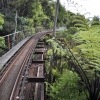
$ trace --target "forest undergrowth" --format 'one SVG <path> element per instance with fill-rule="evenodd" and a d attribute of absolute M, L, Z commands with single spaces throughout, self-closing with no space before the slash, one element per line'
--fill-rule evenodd
<path fill-rule="evenodd" d="M 47 59 L 46 64 L 47 68 L 47 72 L 49 76 L 49 77 L 46 83 L 47 85 L 47 94 L 48 100 L 50 99 L 51 100 L 99 100 L 100 98 L 100 94 L 99 96 L 100 90 L 100 82 L 99 78 L 100 64 L 100 50 L 99 46 L 100 40 L 100 26 L 91 26 L 91 28 L 87 31 L 80 31 L 74 34 L 75 35 L 68 34 L 68 32 L 66 31 L 58 32 L 57 34 L 57 38 L 52 38 L 47 41 L 49 46 L 46 57 Z"/>

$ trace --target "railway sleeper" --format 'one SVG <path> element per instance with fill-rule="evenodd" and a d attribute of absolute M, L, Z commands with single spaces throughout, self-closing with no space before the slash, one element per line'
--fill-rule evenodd
<path fill-rule="evenodd" d="M 28 77 L 27 80 L 29 82 L 45 82 L 45 77 Z"/>
<path fill-rule="evenodd" d="M 32 63 L 33 63 L 36 64 L 34 63 L 39 64 L 44 64 L 46 62 L 43 60 L 33 60 Z"/>

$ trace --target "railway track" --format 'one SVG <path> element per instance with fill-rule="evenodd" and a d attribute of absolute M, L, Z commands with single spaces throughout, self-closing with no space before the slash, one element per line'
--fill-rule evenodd
<path fill-rule="evenodd" d="M 33 57 L 33 53 L 36 52 L 44 52 L 44 50 L 43 48 L 36 51 L 35 50 L 37 44 L 40 38 L 41 38 L 47 34 L 47 32 L 44 32 L 37 34 L 32 37 L 22 48 L 17 54 L 11 61 L 5 69 L 0 75 L 0 100 L 44 100 L 44 97 L 38 95 L 43 95 L 44 87 L 44 82 L 43 84 L 44 77 L 43 73 L 44 68 L 43 59 L 43 53 L 41 54 L 36 54 L 35 58 L 34 58 Z M 37 83 L 39 79 L 42 79 L 42 83 Z M 37 80 L 35 81 L 37 82 L 29 82 L 27 81 L 31 79 L 33 81 Z M 38 90 L 41 88 L 41 91 Z M 40 60 L 39 61 L 39 62 L 36 61 Z M 33 58 L 34 60 L 33 62 Z M 30 77 L 32 78 L 29 78 Z"/>

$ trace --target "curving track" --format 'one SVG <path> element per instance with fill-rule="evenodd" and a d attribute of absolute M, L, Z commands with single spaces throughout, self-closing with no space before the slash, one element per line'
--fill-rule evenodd
<path fill-rule="evenodd" d="M 32 37 L 22 48 L 20 51 L 21 52 L 18 52 L 16 57 L 14 57 L 14 58 L 7 67 L 6 71 L 3 72 L 0 77 L 1 78 L 0 81 L 0 100 L 26 100 L 31 100 L 31 97 L 30 99 L 29 98 L 28 99 L 26 94 L 26 97 L 27 99 L 23 98 L 15 97 L 15 96 L 20 94 L 18 94 L 19 88 L 17 87 L 20 87 L 20 80 L 22 80 L 22 78 L 21 76 L 24 74 L 22 73 L 26 74 L 27 77 L 27 70 L 25 69 L 29 69 L 29 66 L 27 66 L 31 64 L 32 56 L 33 53 L 39 39 L 46 35 L 49 32 L 43 32 L 38 34 L 37 34 Z M 33 69 L 33 71 L 30 71 L 30 74 L 34 74 L 34 73 L 36 74 L 37 69 L 35 69 L 37 68 Z M 26 87 L 29 92 L 28 87 L 30 87 L 32 87 L 36 85 L 32 84 L 31 85 L 31 86 L 30 85 Z M 25 79 L 23 79 L 24 80 L 24 84 L 22 81 L 21 85 L 23 88 L 23 83 L 25 86 Z M 33 66 L 35 65 L 31 65 L 31 69 L 32 67 Z"/>

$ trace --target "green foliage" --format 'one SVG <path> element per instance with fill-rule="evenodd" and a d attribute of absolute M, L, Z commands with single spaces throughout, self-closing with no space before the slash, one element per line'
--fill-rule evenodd
<path fill-rule="evenodd" d="M 1 31 L 2 35 L 5 35 L 13 33 L 15 29 L 15 15 L 10 15 L 12 16 L 5 16 L 5 22 L 3 26 L 3 30 Z M 24 17 L 19 17 L 18 15 L 17 20 L 17 31 L 31 29 L 29 28 L 34 29 L 33 27 L 33 23 L 34 24 L 32 19 L 30 18 L 25 17 L 27 18 Z"/>
<path fill-rule="evenodd" d="M 72 22 L 73 18 L 73 17 L 75 14 L 69 11 L 67 11 L 65 15 L 65 18 L 67 18 L 63 21 L 66 21 L 66 26 L 68 30 L 69 28 L 74 26 Z"/>
<path fill-rule="evenodd" d="M 52 47 L 52 49 L 51 49 L 46 53 L 49 55 L 53 54 L 52 53 L 52 50 L 53 48 L 55 53 L 56 51 L 58 56 L 60 56 L 60 52 L 61 53 L 63 57 L 67 52 L 66 49 L 65 49 L 58 43 L 60 42 L 56 40 L 55 42 L 54 38 L 51 39 L 47 40 L 47 42 L 51 43 Z M 63 44 L 62 43 L 62 45 L 63 45 Z"/>
<path fill-rule="evenodd" d="M 41 22 L 46 19 L 47 19 L 47 16 L 44 14 L 43 9 L 41 3 L 42 2 L 35 2 L 37 3 L 32 3 L 32 4 L 29 10 L 30 10 L 30 12 L 28 16 L 31 18 L 33 18 L 34 24 L 34 26 L 41 26 Z"/>
<path fill-rule="evenodd" d="M 48 96 L 52 99 L 50 100 L 86 100 L 86 96 L 82 90 L 82 86 L 81 88 L 79 84 L 80 79 L 76 73 L 69 70 L 68 69 L 68 61 L 69 55 L 68 51 L 65 46 L 63 42 L 61 40 L 63 39 L 57 39 L 51 38 L 53 39 L 49 39 L 48 42 L 49 42 L 51 46 L 52 45 L 51 49 L 48 50 L 47 55 L 47 56 L 51 57 L 52 54 L 53 58 L 53 62 L 52 62 L 49 64 L 45 66 L 49 66 L 53 66 L 49 68 L 47 67 L 48 71 L 47 70 L 48 74 L 51 69 L 52 76 L 51 74 L 51 79 L 53 83 L 50 83 L 52 84 L 47 83 L 47 87 L 48 85 L 50 86 L 47 88 L 47 92 Z M 65 32 L 60 32 L 56 34 L 62 35 L 60 34 L 62 33 L 63 35 L 62 36 L 68 33 Z M 66 61 L 64 57 L 68 58 L 66 59 Z M 81 93 L 80 91 L 81 89 Z"/>
<path fill-rule="evenodd" d="M 98 16 L 94 16 L 92 22 L 91 21 L 91 26 L 96 25 L 100 25 L 100 18 Z"/>
<path fill-rule="evenodd" d="M 50 92 L 48 89 L 47 92 L 49 91 L 50 93 L 51 94 L 47 94 L 51 97 L 51 100 L 86 100 L 86 98 L 84 94 L 85 93 L 79 93 L 79 89 L 78 82 L 80 79 L 77 74 L 72 72 L 72 71 L 66 69 L 65 71 L 64 69 L 63 76 L 62 74 L 58 80 L 56 80 L 56 82 L 51 85 L 50 86 Z"/>
<path fill-rule="evenodd" d="M 63 38 L 67 36 L 67 31 L 59 31 L 55 34 L 57 34 L 57 38 Z"/>
<path fill-rule="evenodd" d="M 34 23 L 32 19 L 30 18 L 18 17 L 18 22 L 17 23 L 18 25 L 17 29 L 20 30 L 26 30 L 32 28 L 33 28 Z"/>
<path fill-rule="evenodd" d="M 54 20 L 55 12 L 55 2 L 48 2 L 48 0 L 44 0 L 42 1 L 40 0 L 43 8 L 44 13 L 49 17 L 49 19 L 53 21 Z"/>
<path fill-rule="evenodd" d="M 5 46 L 5 39 L 2 37 L 0 37 L 0 46 L 4 46 L 3 47 Z"/>
<path fill-rule="evenodd" d="M 32 0 L 20 0 L 14 1 L 16 0 L 12 1 L 10 0 L 7 2 L 3 0 L 5 2 L 1 2 L 1 4 L 2 5 L 3 5 L 2 3 L 6 3 L 7 4 L 7 8 L 5 5 L 3 9 L 2 7 L 2 14 L 3 12 L 5 16 L 5 20 L 4 29 L 0 32 L 3 33 L 2 35 L 10 34 L 14 32 L 15 28 L 15 13 L 16 9 L 18 13 L 17 22 L 17 30 L 21 30 L 25 29 L 32 28 L 35 26 L 42 26 L 44 20 L 49 18 L 44 14 L 42 7 L 41 2 L 39 2 Z M 17 2 L 17 6 L 16 4 Z M 24 17 L 21 17 L 22 16 Z"/>
<path fill-rule="evenodd" d="M 3 27 L 2 25 L 4 24 L 4 18 L 2 17 L 4 17 L 1 13 L 0 15 L 0 30 L 4 28 Z"/>
<path fill-rule="evenodd" d="M 1 35 L 5 35 L 13 33 L 15 28 L 15 16 L 13 15 L 9 15 L 11 16 L 5 16 L 5 23 L 4 23 L 2 32 L 3 34 Z"/>
<path fill-rule="evenodd" d="M 73 40 L 72 39 L 72 34 L 76 33 L 76 31 L 77 31 L 75 27 L 70 27 L 68 30 L 64 31 L 60 31 L 55 34 L 57 34 L 57 38 L 60 39 L 65 38 L 69 41 Z"/>
<path fill-rule="evenodd" d="M 91 27 L 89 31 L 81 31 L 74 35 L 73 37 L 74 41 L 75 39 L 76 45 L 73 49 L 73 52 L 76 56 L 78 60 L 81 64 L 83 68 L 83 69 L 88 71 L 88 76 L 90 73 L 91 79 L 93 74 L 93 73 L 95 69 L 99 71 L 100 71 L 100 50 L 99 46 L 100 40 L 100 28 L 99 28 L 100 26 L 93 26 L 95 27 Z"/>
<path fill-rule="evenodd" d="M 52 4 L 54 3 L 50 2 L 50 3 L 46 0 L 42 0 L 44 1 L 39 0 L 38 1 L 30 2 L 32 1 L 27 1 L 25 7 L 24 6 L 25 9 L 23 13 L 24 16 L 26 17 L 26 16 L 32 19 L 33 21 L 34 26 L 36 27 L 37 26 L 42 26 L 40 27 L 44 26 L 42 27 L 52 28 L 53 24 L 54 12 L 54 8 Z"/>
<path fill-rule="evenodd" d="M 69 11 L 67 11 L 65 15 L 66 17 L 65 22 L 66 20 L 66 24 L 68 31 L 68 33 L 73 34 L 74 34 L 78 31 L 82 30 L 85 31 L 89 29 L 88 20 L 89 19 L 86 19 L 84 15 L 79 14 L 75 14 Z"/>
<path fill-rule="evenodd" d="M 61 76 L 59 70 L 56 68 L 52 68 L 52 72 L 53 76 L 57 77 L 56 78 L 56 79 Z"/>
<path fill-rule="evenodd" d="M 16 9 L 18 13 L 18 19 L 17 19 L 18 21 L 17 30 L 26 29 L 32 27 L 38 27 L 36 26 L 42 27 L 46 27 L 48 29 L 52 29 L 54 24 L 55 8 L 56 4 L 57 3 L 53 1 L 49 2 L 48 0 L 24 0 L 10 1 L 12 0 L 7 1 L 3 0 L 4 1 L 0 3 L 1 5 L 5 5 L 2 3 L 8 4 L 6 5 L 2 8 L 1 12 L 4 13 L 5 17 L 5 21 L 4 28 L 2 31 L 3 35 L 6 34 L 12 33 L 14 31 L 15 25 L 15 13 Z M 71 27 L 72 26 L 73 27 L 74 27 L 72 21 L 72 16 L 75 15 L 75 14 L 69 11 L 66 11 L 64 7 L 60 4 L 59 5 L 58 21 L 57 26 L 67 26 L 67 28 Z M 71 28 L 72 33 L 73 33 L 77 30 L 74 28 L 72 29 L 75 29 L 73 32 Z M 17 2 L 17 6 L 16 4 Z"/>
<path fill-rule="evenodd" d="M 87 20 L 84 15 L 76 14 L 78 15 L 73 16 L 73 18 L 72 22 L 77 29 L 78 27 L 78 30 L 83 30 L 84 31 L 88 30 L 89 27 L 87 23 Z"/>
<path fill-rule="evenodd" d="M 0 37 L 0 47 L 6 47 L 5 46 L 5 39 L 2 37 Z M 2 48 L 0 48 L 0 53 L 3 51 Z"/>
<path fill-rule="evenodd" d="M 1 7 L 0 5 L 0 10 L 4 16 L 12 16 L 15 12 L 17 9 L 20 13 L 21 6 L 27 1 L 29 0 L 2 0 L 0 3 Z M 23 13 L 22 11 L 21 13 Z M 23 9 L 24 9 L 24 8 L 23 7 Z"/>
<path fill-rule="evenodd" d="M 66 11 L 65 7 L 64 7 L 60 4 L 59 3 L 59 8 L 58 17 L 58 21 L 57 19 L 58 26 L 65 26 L 66 24 Z"/>
<path fill-rule="evenodd" d="M 71 27 L 68 29 L 68 33 L 71 34 L 75 34 L 77 32 L 77 28 L 75 27 Z"/>

